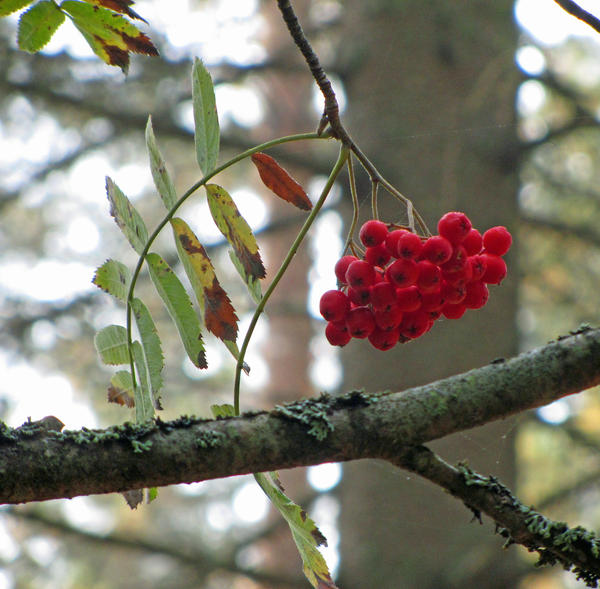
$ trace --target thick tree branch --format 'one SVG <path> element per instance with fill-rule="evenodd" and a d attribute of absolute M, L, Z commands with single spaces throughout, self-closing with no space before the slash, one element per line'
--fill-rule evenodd
<path fill-rule="evenodd" d="M 536 407 L 600 383 L 600 330 L 589 328 L 507 361 L 498 361 L 478 369 L 403 392 L 372 394 L 354 392 L 338 397 L 324 396 L 278 407 L 269 412 L 249 413 L 237 418 L 214 420 L 183 417 L 171 422 L 158 421 L 139 425 L 126 424 L 102 430 L 48 432 L 26 425 L 14 430 L 5 426 L 0 431 L 0 503 L 15 503 L 167 485 L 335 461 L 375 458 L 392 460 L 413 446 Z"/>

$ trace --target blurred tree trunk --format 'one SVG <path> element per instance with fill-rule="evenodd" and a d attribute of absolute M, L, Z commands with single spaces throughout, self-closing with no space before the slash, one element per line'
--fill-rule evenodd
<path fill-rule="evenodd" d="M 516 31 L 512 19 L 512 2 L 456 2 L 383 1 L 367 4 L 353 0 L 345 4 L 343 40 L 340 55 L 345 64 L 349 110 L 344 117 L 352 135 L 384 175 L 411 199 L 435 234 L 438 217 L 448 210 L 464 210 L 481 231 L 498 224 L 516 228 L 516 160 L 519 150 L 514 136 L 513 107 L 518 75 L 513 63 Z M 500 587 L 514 586 L 507 579 L 515 552 L 504 552 L 489 523 L 483 528 L 470 522 L 472 513 L 428 484 L 383 465 L 370 462 L 347 464 L 341 495 L 342 502 L 340 587 L 351 588 Z M 515 251 L 509 255 L 509 276 L 500 288 L 492 288 L 489 304 L 482 311 L 470 311 L 460 320 L 438 322 L 424 338 L 384 353 L 373 350 L 366 342 L 353 342 L 343 351 L 345 378 L 343 388 L 399 389 L 433 380 L 486 363 L 517 351 Z M 515 476 L 510 422 L 478 429 L 474 434 L 456 436 L 431 445 L 450 462 L 465 459 L 480 472 L 494 474 L 511 487 Z M 401 205 L 380 191 L 379 217 L 388 221 L 406 219 Z M 361 222 L 370 216 L 366 181 L 360 191 L 364 201 Z M 490 575 L 490 568 L 503 568 Z"/>

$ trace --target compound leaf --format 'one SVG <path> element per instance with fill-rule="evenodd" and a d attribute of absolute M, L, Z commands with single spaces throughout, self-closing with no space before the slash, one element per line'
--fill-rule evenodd
<path fill-rule="evenodd" d="M 142 218 L 126 196 L 108 175 L 106 178 L 106 188 L 108 199 L 110 203 L 110 213 L 136 252 L 141 254 L 148 239 L 148 231 Z"/>
<path fill-rule="evenodd" d="M 33 0 L 0 0 L 0 17 L 4 17 L 25 7 L 33 2 Z"/>
<path fill-rule="evenodd" d="M 300 184 L 295 180 L 291 176 L 288 172 L 277 163 L 275 159 L 265 153 L 257 152 L 250 157 L 256 166 L 261 179 L 267 188 L 284 200 L 291 203 L 298 208 L 307 211 L 312 209 L 312 204 L 306 193 Z"/>
<path fill-rule="evenodd" d="M 21 15 L 18 26 L 18 44 L 19 48 L 30 53 L 34 53 L 40 50 L 46 45 L 60 25 L 64 22 L 65 18 L 64 14 L 53 1 L 47 0 L 41 0 Z"/>
<path fill-rule="evenodd" d="M 166 208 L 169 210 L 175 205 L 177 198 L 175 189 L 164 160 L 158 148 L 153 131 L 151 117 L 149 116 L 145 132 L 146 142 L 149 155 L 152 176 L 156 187 L 161 197 Z"/>
<path fill-rule="evenodd" d="M 126 301 L 131 279 L 131 273 L 127 266 L 116 260 L 110 259 L 97 269 L 92 282 L 102 290 L 112 295 L 118 299 L 124 302 Z"/>
<path fill-rule="evenodd" d="M 97 351 L 103 363 L 109 365 L 118 365 L 129 364 L 129 356 L 127 346 L 127 332 L 124 327 L 116 325 L 111 325 L 104 328 L 97 333 L 94 339 L 94 343 Z"/>
<path fill-rule="evenodd" d="M 149 381 L 149 387 L 155 409 L 161 409 L 160 398 L 159 394 L 163 384 L 162 371 L 164 364 L 164 359 L 161 346 L 161 342 L 157 332 L 155 324 L 149 311 L 145 304 L 139 298 L 133 298 L 132 303 L 132 308 L 141 340 L 144 355 L 148 371 Z"/>
<path fill-rule="evenodd" d="M 200 321 L 193 307 L 189 297 L 182 283 L 165 261 L 157 253 L 149 253 L 146 258 L 151 279 L 166 307 L 176 327 L 187 354 L 193 364 L 199 368 L 207 368 L 207 363 L 202 338 Z"/>
<path fill-rule="evenodd" d="M 318 546 L 327 544 L 326 540 L 313 521 L 304 510 L 285 495 L 276 475 L 272 473 L 270 478 L 262 472 L 254 475 L 259 485 L 287 522 L 303 562 L 303 572 L 311 584 L 318 589 L 337 589 L 331 578 L 325 559 L 319 551 Z"/>
<path fill-rule="evenodd" d="M 116 12 L 100 6 L 76 0 L 65 0 L 59 5 L 71 18 L 74 24 L 84 37 L 94 52 L 107 64 L 118 66 L 126 73 L 129 66 L 129 53 L 131 52 L 154 56 L 158 55 L 158 52 L 148 37 L 140 31 L 128 20 Z"/>
<path fill-rule="evenodd" d="M 250 278 L 259 279 L 265 277 L 266 272 L 258 250 L 258 245 L 250 227 L 240 213 L 234 201 L 225 189 L 215 184 L 209 184 L 205 186 L 207 194 L 209 207 L 213 220 L 223 235 L 231 245 L 244 270 L 244 275 Z"/>
<path fill-rule="evenodd" d="M 192 89 L 193 109 L 195 125 L 195 142 L 197 161 L 203 173 L 207 175 L 215 169 L 219 152 L 220 134 L 213 83 L 210 74 L 200 59 L 196 58 L 194 62 L 192 74 Z"/>
<path fill-rule="evenodd" d="M 202 312 L 207 329 L 217 337 L 225 342 L 235 342 L 237 337 L 237 316 L 229 298 L 217 279 L 213 266 L 205 250 L 185 221 L 179 218 L 173 218 L 171 222 L 174 233 L 178 253 L 196 296 Z"/>

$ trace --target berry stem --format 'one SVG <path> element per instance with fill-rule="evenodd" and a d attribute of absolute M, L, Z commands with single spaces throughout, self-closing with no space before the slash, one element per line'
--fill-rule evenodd
<path fill-rule="evenodd" d="M 353 207 L 353 213 L 351 223 L 342 252 L 343 256 L 346 252 L 348 247 L 351 246 L 352 238 L 358 222 L 359 212 L 359 205 L 354 168 L 351 157 L 348 157 L 347 162 L 349 184 Z"/>
<path fill-rule="evenodd" d="M 371 185 L 372 185 L 371 196 L 371 203 L 373 219 L 379 220 L 377 201 L 377 199 L 379 180 L 372 180 Z"/>
<path fill-rule="evenodd" d="M 267 302 L 283 276 L 307 233 L 323 205 L 336 179 L 344 165 L 349 158 L 349 149 L 342 145 L 337 159 L 318 200 L 299 232 L 281 265 L 263 296 L 254 313 L 240 349 L 235 371 L 234 394 L 234 415 L 240 415 L 240 391 L 241 373 L 248 345 L 258 320 L 264 309 Z"/>

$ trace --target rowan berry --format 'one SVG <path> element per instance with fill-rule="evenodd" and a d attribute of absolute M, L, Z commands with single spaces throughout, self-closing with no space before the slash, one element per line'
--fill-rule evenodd
<path fill-rule="evenodd" d="M 340 284 L 347 284 L 345 276 L 349 265 L 353 262 L 358 260 L 358 258 L 352 255 L 346 255 L 341 258 L 336 262 L 334 270 L 337 279 Z"/>
<path fill-rule="evenodd" d="M 346 325 L 351 336 L 360 339 L 366 338 L 375 328 L 375 319 L 371 310 L 365 306 L 352 308 L 345 316 Z"/>
<path fill-rule="evenodd" d="M 417 259 L 422 249 L 422 242 L 420 237 L 414 233 L 405 231 L 398 240 L 396 257 L 401 258 Z"/>
<path fill-rule="evenodd" d="M 397 329 L 385 330 L 376 327 L 372 333 L 367 337 L 372 346 L 379 350 L 384 351 L 388 350 L 394 347 L 398 341 L 399 337 L 399 333 Z"/>
<path fill-rule="evenodd" d="M 324 319 L 328 321 L 342 321 L 350 308 L 350 300 L 346 294 L 338 290 L 329 290 L 322 295 L 320 301 L 320 312 Z"/>
<path fill-rule="evenodd" d="M 453 248 L 452 255 L 448 261 L 441 266 L 444 276 L 463 272 L 463 271 L 468 264 L 468 257 L 465 249 L 462 245 L 458 245 Z"/>
<path fill-rule="evenodd" d="M 381 244 L 385 241 L 388 231 L 387 225 L 381 221 L 373 219 L 363 224 L 359 232 L 359 238 L 365 247 L 372 247 Z"/>
<path fill-rule="evenodd" d="M 367 305 L 370 301 L 370 287 L 364 288 L 356 287 L 358 288 L 348 287 L 347 294 L 349 299 L 353 306 L 362 306 Z"/>
<path fill-rule="evenodd" d="M 421 311 L 415 311 L 417 312 L 406 313 L 404 316 L 399 328 L 399 331 L 402 336 L 412 339 L 416 339 L 425 333 L 430 327 L 430 320 L 426 313 Z"/>
<path fill-rule="evenodd" d="M 468 255 L 471 256 L 478 254 L 481 252 L 483 245 L 483 241 L 481 233 L 477 229 L 473 228 L 469 232 L 466 237 L 463 241 L 461 245 L 466 249 Z"/>
<path fill-rule="evenodd" d="M 393 262 L 386 270 L 386 279 L 399 287 L 407 287 L 413 285 L 417 281 L 419 273 L 419 268 L 417 264 L 413 259 L 402 258 Z"/>
<path fill-rule="evenodd" d="M 489 291 L 485 283 L 479 281 L 470 282 L 466 287 L 466 295 L 463 301 L 462 301 L 468 309 L 478 309 L 483 307 L 487 302 L 489 295 Z"/>
<path fill-rule="evenodd" d="M 507 268 L 506 264 L 502 258 L 492 254 L 485 253 L 480 256 L 485 259 L 486 265 L 486 269 L 481 279 L 483 282 L 491 284 L 500 284 L 507 274 Z"/>
<path fill-rule="evenodd" d="M 464 213 L 458 212 L 448 212 L 441 217 L 437 226 L 439 235 L 447 239 L 453 244 L 460 244 L 467 236 L 472 227 L 471 221 L 469 219 Z"/>
<path fill-rule="evenodd" d="M 472 274 L 471 279 L 472 281 L 476 281 L 480 280 L 483 276 L 487 268 L 487 263 L 485 257 L 481 255 L 475 255 L 469 257 L 469 264 L 471 267 Z"/>
<path fill-rule="evenodd" d="M 402 321 L 403 313 L 398 306 L 395 304 L 385 310 L 377 309 L 374 310 L 374 315 L 376 326 L 383 330 L 387 330 L 396 329 Z"/>
<path fill-rule="evenodd" d="M 441 293 L 446 305 L 447 304 L 451 304 L 453 305 L 461 303 L 464 299 L 466 295 L 466 288 L 464 284 L 452 284 L 445 281 L 444 282 L 441 288 Z"/>
<path fill-rule="evenodd" d="M 447 303 L 441 309 L 442 313 L 446 318 L 451 319 L 457 319 L 461 318 L 464 314 L 466 310 L 466 305 L 463 303 L 453 304 Z"/>
<path fill-rule="evenodd" d="M 438 291 L 440 288 L 442 277 L 440 268 L 427 260 L 422 260 L 417 263 L 419 270 L 419 275 L 416 283 L 421 293 L 424 294 Z"/>
<path fill-rule="evenodd" d="M 401 310 L 405 312 L 413 312 L 420 308 L 422 300 L 422 296 L 417 286 L 410 286 L 405 288 L 397 289 L 396 294 L 396 303 Z"/>
<path fill-rule="evenodd" d="M 363 260 L 358 260 L 350 263 L 347 269 L 345 277 L 346 283 L 355 288 L 367 288 L 375 282 L 375 270 L 369 263 Z"/>
<path fill-rule="evenodd" d="M 391 255 L 383 243 L 376 246 L 368 247 L 365 252 L 364 259 L 366 261 L 373 266 L 384 267 L 390 259 Z"/>
<path fill-rule="evenodd" d="M 429 238 L 424 242 L 421 252 L 421 257 L 437 265 L 441 265 L 447 262 L 451 258 L 453 251 L 452 244 L 442 236 L 437 235 Z"/>
<path fill-rule="evenodd" d="M 409 232 L 405 230 L 400 229 L 389 232 L 385 240 L 384 244 L 386 248 L 393 257 L 398 257 L 398 245 L 400 238 L 405 234 Z"/>
<path fill-rule="evenodd" d="M 439 311 L 443 306 L 445 302 L 444 298 L 442 294 L 441 290 L 433 293 L 427 293 L 422 295 L 421 306 L 420 308 L 422 311 L 430 313 Z"/>
<path fill-rule="evenodd" d="M 348 330 L 345 322 L 329 322 L 325 329 L 325 335 L 330 345 L 344 347 L 352 338 Z"/>
<path fill-rule="evenodd" d="M 373 310 L 376 310 L 390 308 L 396 301 L 396 289 L 390 282 L 385 281 L 375 284 L 370 287 L 370 302 Z"/>
<path fill-rule="evenodd" d="M 488 229 L 483 235 L 483 243 L 486 253 L 495 254 L 493 255 L 501 256 L 507 253 L 512 243 L 512 237 L 509 231 L 503 226 L 498 226 Z"/>

